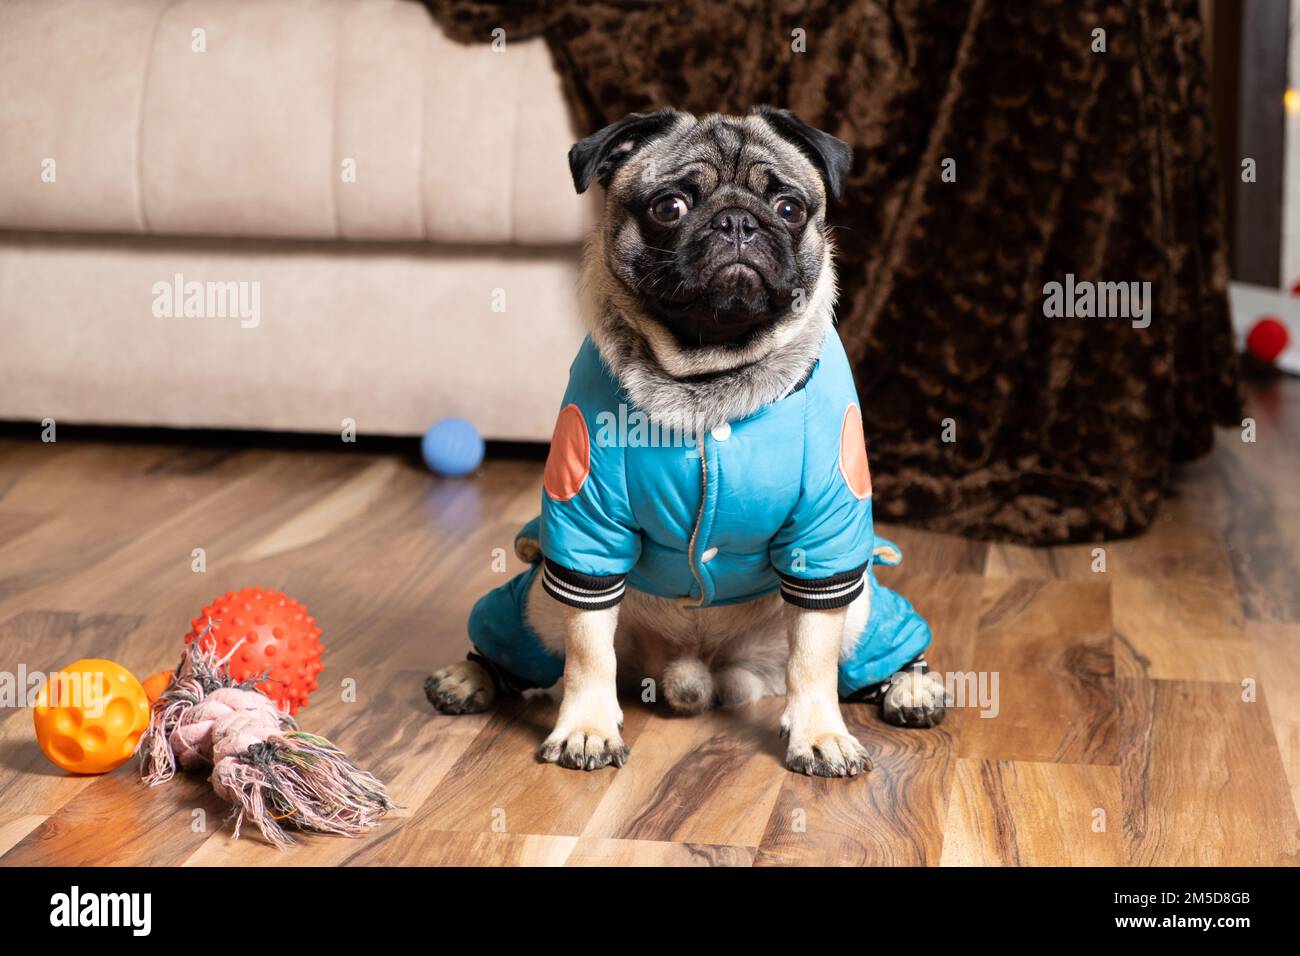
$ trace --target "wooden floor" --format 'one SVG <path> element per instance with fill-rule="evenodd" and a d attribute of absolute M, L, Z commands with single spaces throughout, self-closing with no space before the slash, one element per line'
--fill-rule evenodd
<path fill-rule="evenodd" d="M 910 598 L 935 627 L 935 669 L 997 676 L 997 716 L 963 707 L 935 731 L 887 728 L 866 705 L 847 709 L 877 766 L 866 778 L 831 782 L 787 774 L 776 730 L 779 702 L 680 720 L 628 703 L 625 735 L 633 754 L 626 768 L 583 774 L 535 763 L 532 755 L 555 715 L 551 700 L 514 703 L 492 714 L 455 718 L 435 715 L 421 694 L 424 675 L 465 650 L 464 620 L 475 597 L 502 580 L 492 561 L 538 504 L 539 464 L 493 460 L 474 481 L 439 481 L 401 458 L 352 452 L 197 449 L 75 442 L 0 442 L 0 670 L 50 670 L 85 655 L 115 659 L 142 677 L 174 662 L 190 618 L 211 596 L 251 583 L 283 589 L 308 605 L 324 630 L 327 653 L 321 687 L 300 718 L 389 782 L 403 808 L 364 840 L 310 837 L 283 854 L 251 834 L 233 842 L 206 780 L 189 778 L 152 790 L 139 785 L 131 764 L 103 777 L 66 777 L 37 751 L 28 710 L 0 710 L 0 862 L 7 864 L 718 864 L 1295 864 L 1300 755 L 1300 385 L 1291 381 L 1253 398 L 1257 444 L 1224 430 L 1215 455 L 1183 470 L 1163 516 L 1144 538 L 1105 546 L 1106 572 L 1094 572 L 1092 546 L 1040 550 L 972 542 L 895 527 L 881 529 L 905 548 L 906 565 L 881 577 Z M 194 548 L 206 549 L 206 573 L 190 570 Z M 338 687 L 356 680 L 359 700 L 345 704 Z"/>

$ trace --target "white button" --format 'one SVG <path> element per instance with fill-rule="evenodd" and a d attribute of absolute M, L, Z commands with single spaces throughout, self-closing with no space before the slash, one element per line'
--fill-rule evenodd
<path fill-rule="evenodd" d="M 716 547 L 712 547 L 703 552 L 701 559 L 702 563 L 709 563 L 717 554 L 718 550 Z"/>
<path fill-rule="evenodd" d="M 729 423 L 724 422 L 711 430 L 712 437 L 719 442 L 727 441 L 731 435 L 732 430 Z"/>

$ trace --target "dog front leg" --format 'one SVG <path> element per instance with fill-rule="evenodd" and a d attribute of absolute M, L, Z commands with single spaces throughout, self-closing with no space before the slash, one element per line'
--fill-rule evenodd
<path fill-rule="evenodd" d="M 623 718 L 616 695 L 616 669 L 615 636 L 619 607 L 615 606 L 599 610 L 582 610 L 564 606 L 565 647 L 564 692 L 555 728 L 542 744 L 539 754 L 541 760 L 572 769 L 595 770 L 611 764 L 619 768 L 626 762 L 629 751 L 621 737 Z"/>
<path fill-rule="evenodd" d="M 844 635 L 847 608 L 828 610 L 809 610 L 786 606 L 790 652 L 787 667 L 787 701 L 780 723 L 782 735 L 787 738 L 786 766 L 797 772 L 828 777 L 853 776 L 871 768 L 871 763 L 861 743 L 848 732 L 839 705 L 837 688 L 839 655 Z"/>

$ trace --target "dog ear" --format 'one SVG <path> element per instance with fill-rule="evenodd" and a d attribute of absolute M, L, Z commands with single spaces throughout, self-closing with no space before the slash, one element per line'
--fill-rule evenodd
<path fill-rule="evenodd" d="M 667 108 L 648 113 L 632 113 L 573 145 L 567 155 L 576 190 L 580 195 L 597 179 L 605 186 L 619 166 L 640 146 L 667 131 L 681 114 L 674 109 Z"/>
<path fill-rule="evenodd" d="M 797 147 L 819 170 L 827 188 L 836 199 L 843 195 L 844 182 L 852 166 L 853 158 L 852 148 L 845 142 L 825 132 L 810 126 L 789 110 L 757 105 L 750 112 L 764 118 L 768 124 L 777 134 Z"/>

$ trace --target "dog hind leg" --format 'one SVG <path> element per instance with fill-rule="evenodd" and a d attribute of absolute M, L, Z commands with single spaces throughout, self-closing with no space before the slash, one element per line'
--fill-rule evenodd
<path fill-rule="evenodd" d="M 881 699 L 881 717 L 887 722 L 898 726 L 923 728 L 937 726 L 944 718 L 948 704 L 946 689 L 943 682 L 936 674 L 929 672 L 922 659 L 920 664 L 894 674 Z"/>
<path fill-rule="evenodd" d="M 496 699 L 496 688 L 491 676 L 485 667 L 473 660 L 463 660 L 442 668 L 426 679 L 424 689 L 429 702 L 441 713 L 455 715 L 478 713 L 487 710 Z"/>

